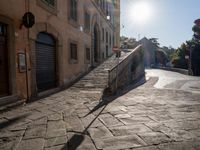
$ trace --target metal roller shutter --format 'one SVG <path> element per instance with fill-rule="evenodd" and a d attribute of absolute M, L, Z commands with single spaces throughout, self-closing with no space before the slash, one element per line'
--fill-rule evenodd
<path fill-rule="evenodd" d="M 56 87 L 56 55 L 55 42 L 52 40 L 51 39 L 52 37 L 47 34 L 43 33 L 40 33 L 38 40 L 36 43 L 36 79 L 38 92 L 41 92 L 46 90 L 51 89 Z"/>
<path fill-rule="evenodd" d="M 8 57 L 7 50 L 6 31 L 6 25 L 0 23 L 0 97 L 1 97 L 5 96 L 9 94 L 8 73 Z"/>

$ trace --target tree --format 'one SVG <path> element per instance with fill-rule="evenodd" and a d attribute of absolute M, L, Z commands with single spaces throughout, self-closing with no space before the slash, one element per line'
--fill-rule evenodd
<path fill-rule="evenodd" d="M 158 42 L 158 38 L 150 38 L 149 40 L 158 47 L 160 46 L 160 43 Z"/>
<path fill-rule="evenodd" d="M 185 58 L 186 54 L 187 48 L 188 47 L 186 43 L 184 43 L 178 48 L 177 48 L 172 57 L 172 62 L 175 68 L 189 69 L 188 68 L 188 63 Z"/>

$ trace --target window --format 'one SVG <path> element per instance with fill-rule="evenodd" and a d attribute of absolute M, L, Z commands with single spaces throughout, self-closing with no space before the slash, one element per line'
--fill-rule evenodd
<path fill-rule="evenodd" d="M 6 34 L 6 25 L 5 24 L 1 24 L 0 22 L 0 35 L 5 36 Z"/>
<path fill-rule="evenodd" d="M 71 19 L 75 21 L 77 21 L 77 0 L 70 0 L 70 8 L 69 6 L 70 11 L 69 14 L 70 16 L 69 15 L 70 19 Z"/>
<path fill-rule="evenodd" d="M 101 2 L 101 0 L 96 0 L 96 2 L 99 6 Z"/>
<path fill-rule="evenodd" d="M 100 6 L 102 10 L 103 8 L 103 0 L 101 0 L 100 2 Z"/>
<path fill-rule="evenodd" d="M 108 45 L 106 45 L 106 59 L 108 56 Z"/>
<path fill-rule="evenodd" d="M 106 2 L 106 14 L 108 17 L 109 13 L 109 6 L 107 0 Z"/>
<path fill-rule="evenodd" d="M 85 29 L 89 31 L 90 29 L 90 14 L 87 12 L 85 12 Z"/>
<path fill-rule="evenodd" d="M 112 42 L 111 40 L 112 40 L 111 35 L 110 34 L 110 47 Z"/>
<path fill-rule="evenodd" d="M 76 63 L 78 59 L 77 54 L 77 44 L 73 43 L 70 43 L 70 63 Z"/>
<path fill-rule="evenodd" d="M 104 35 L 105 37 L 104 32 L 104 28 L 102 28 L 102 40 L 104 43 Z"/>
<path fill-rule="evenodd" d="M 51 7 L 55 7 L 55 0 L 42 0 L 44 3 Z"/>
<path fill-rule="evenodd" d="M 102 53 L 102 58 L 104 59 L 105 58 L 104 53 L 103 51 Z"/>
<path fill-rule="evenodd" d="M 108 32 L 106 32 L 106 43 L 108 43 Z"/>
<path fill-rule="evenodd" d="M 90 48 L 86 48 L 85 51 L 86 64 L 87 63 L 91 62 L 90 61 Z"/>
<path fill-rule="evenodd" d="M 47 11 L 55 15 L 57 14 L 57 0 L 37 0 L 36 3 L 37 1 L 37 5 L 38 5 Z"/>

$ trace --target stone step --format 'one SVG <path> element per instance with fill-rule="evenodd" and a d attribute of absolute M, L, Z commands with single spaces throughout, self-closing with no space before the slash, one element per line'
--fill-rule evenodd
<path fill-rule="evenodd" d="M 92 71 L 82 78 L 80 80 L 70 87 L 70 90 L 74 92 L 75 90 L 76 92 L 83 91 L 92 91 L 96 89 L 98 90 L 96 91 L 103 91 L 108 85 L 108 70 L 109 70 L 113 67 L 117 65 L 117 58 L 116 60 L 115 55 L 113 55 L 113 56 L 109 58 L 101 64 L 94 69 Z M 122 57 L 126 56 L 124 55 L 126 54 L 122 54 Z"/>

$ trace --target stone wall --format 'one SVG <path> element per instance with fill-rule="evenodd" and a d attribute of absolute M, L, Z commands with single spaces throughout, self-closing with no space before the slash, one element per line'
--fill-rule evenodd
<path fill-rule="evenodd" d="M 129 50 L 128 54 L 123 54 L 125 55 L 126 55 L 123 59 L 119 61 L 119 64 L 114 66 L 109 72 L 109 90 L 112 94 L 113 93 L 118 89 L 123 87 L 134 82 L 135 83 L 141 78 L 145 75 L 143 59 L 144 59 L 144 55 L 142 47 L 140 45 L 135 48 L 136 49 Z M 123 49 L 122 52 L 123 53 Z"/>
<path fill-rule="evenodd" d="M 46 95 L 51 94 L 68 86 L 81 76 L 89 71 L 93 63 L 94 43 L 93 38 L 94 26 L 97 25 L 99 31 L 97 36 L 98 42 L 97 46 L 98 60 L 97 65 L 104 61 L 103 52 L 105 55 L 106 44 L 108 45 L 108 54 L 111 55 L 113 45 L 116 45 L 113 40 L 114 30 L 114 24 L 106 18 L 107 14 L 103 11 L 95 0 L 77 0 L 77 20 L 73 22 L 69 15 L 70 8 L 69 1 L 63 0 L 56 1 L 55 6 L 52 7 L 40 0 L 31 1 L 21 0 L 14 1 L 12 0 L 0 1 L 0 23 L 6 25 L 8 33 L 7 36 L 8 56 L 9 85 L 9 91 L 8 95 L 0 97 L 0 104 L 5 100 L 8 104 L 12 96 L 15 101 L 15 99 L 26 99 L 27 101 L 36 98 L 40 98 L 41 92 L 38 91 L 36 77 L 36 43 L 38 34 L 42 32 L 48 34 L 55 40 L 56 62 L 55 61 L 56 69 L 56 85 L 55 89 L 50 89 L 42 93 Z M 29 11 L 35 15 L 35 23 L 33 27 L 28 29 L 22 25 L 22 16 Z M 27 70 L 23 72 L 19 72 L 19 62 L 18 55 L 19 53 L 26 54 L 26 62 Z M 77 44 L 77 61 L 72 63 L 70 59 L 70 43 L 73 42 Z M 85 15 L 86 11 L 90 16 L 90 29 L 85 29 Z M 106 35 L 101 32 L 103 27 L 109 35 L 108 41 L 106 42 Z M 90 60 L 86 60 L 86 48 L 89 49 Z M 115 15 L 114 11 L 111 13 Z M 104 35 L 104 41 L 102 40 Z"/>

